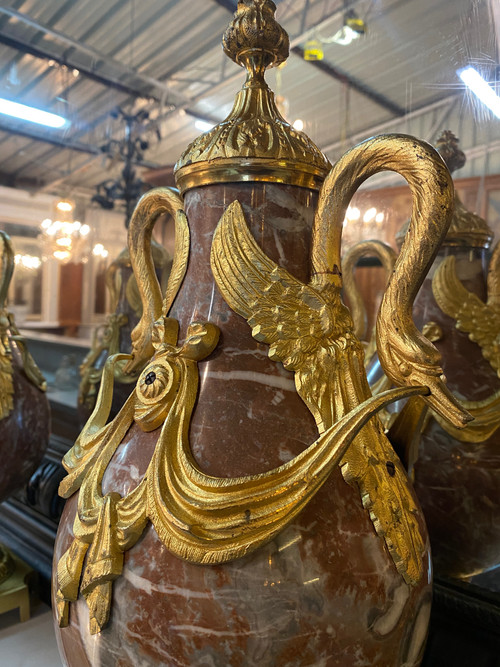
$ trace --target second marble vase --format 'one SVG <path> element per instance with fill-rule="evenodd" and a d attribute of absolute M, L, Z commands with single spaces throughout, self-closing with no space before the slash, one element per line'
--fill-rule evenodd
<path fill-rule="evenodd" d="M 415 323 L 433 330 L 433 339 L 442 356 L 448 384 L 475 419 L 465 430 L 456 430 L 433 413 L 425 416 L 414 471 L 416 491 L 422 504 L 429 529 L 436 572 L 442 575 L 465 578 L 479 574 L 500 565 L 500 381 L 499 377 L 500 361 L 500 248 L 498 244 L 490 259 L 489 250 L 493 235 L 485 220 L 467 210 L 457 195 L 454 215 L 448 234 L 415 302 Z M 452 171 L 464 165 L 465 157 L 458 147 L 458 139 L 447 130 L 436 144 Z"/>
<path fill-rule="evenodd" d="M 46 393 L 46 383 L 28 350 L 26 341 L 17 328 L 13 315 L 7 310 L 7 295 L 14 268 L 14 253 L 10 239 L 5 233 L 0 231 L 0 459 L 0 503 L 6 499 L 25 485 L 41 461 L 48 444 L 50 424 L 50 411 Z"/>

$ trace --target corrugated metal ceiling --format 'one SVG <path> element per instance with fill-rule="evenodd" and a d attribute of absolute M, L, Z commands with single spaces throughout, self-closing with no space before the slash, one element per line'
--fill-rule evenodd
<path fill-rule="evenodd" d="M 123 125 L 109 116 L 112 108 L 147 108 L 161 131 L 162 142 L 153 141 L 144 158 L 151 164 L 171 164 L 199 132 L 194 126 L 195 115 L 220 120 L 225 116 L 244 77 L 240 70 L 221 53 L 220 38 L 230 19 L 229 0 L 102 0 L 4 0 L 0 5 L 0 88 L 2 96 L 63 114 L 72 122 L 66 131 L 45 131 L 7 120 L 0 119 L 0 179 L 5 183 L 52 189 L 64 183 L 91 191 L 100 182 L 119 174 L 120 162 L 112 164 L 97 151 L 109 138 L 123 136 Z M 397 119 L 391 105 L 408 113 L 454 94 L 462 95 L 455 69 L 478 61 L 489 76 L 498 60 L 496 37 L 487 0 L 360 0 L 347 3 L 368 21 L 368 35 L 347 47 L 326 43 L 323 71 L 292 51 L 287 66 L 277 75 L 269 72 L 270 85 L 289 100 L 289 120 L 300 117 L 306 122 L 306 130 L 321 148 L 336 146 L 328 156 L 334 159 L 350 135 L 370 134 L 370 128 Z M 344 0 L 281 0 L 278 4 L 278 17 L 290 34 L 292 46 L 300 49 L 309 36 L 331 37 L 342 25 Z M 386 107 L 356 89 L 356 84 L 388 101 Z M 73 143 L 72 151 L 38 140 L 44 137 L 52 141 Z M 491 126 L 487 136 L 495 138 L 499 123 L 483 116 Z M 458 103 L 456 113 L 473 115 L 472 107 Z M 348 76 L 352 85 L 332 76 L 332 71 Z M 22 133 L 38 135 L 37 141 Z M 73 68 L 81 71 L 74 77 Z"/>

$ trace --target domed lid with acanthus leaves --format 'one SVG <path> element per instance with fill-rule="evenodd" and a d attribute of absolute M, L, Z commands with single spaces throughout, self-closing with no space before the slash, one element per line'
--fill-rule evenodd
<path fill-rule="evenodd" d="M 272 0 L 239 0 L 236 13 L 223 38 L 224 51 L 234 61 L 247 69 L 247 80 L 236 98 L 232 111 L 225 120 L 196 139 L 182 155 L 175 167 L 176 182 L 181 192 L 201 185 L 245 181 L 268 181 L 319 189 L 331 166 L 326 157 L 305 134 L 294 129 L 279 113 L 272 93 L 264 79 L 265 70 L 283 63 L 289 55 L 289 42 L 287 34 L 274 18 L 276 7 Z"/>
<path fill-rule="evenodd" d="M 455 193 L 455 205 L 451 223 L 443 245 L 482 248 L 488 248 L 493 238 L 493 233 L 485 220 L 478 215 L 468 210 L 461 201 L 457 193 Z M 465 165 L 466 157 L 459 147 L 459 140 L 450 130 L 444 130 L 436 144 L 436 148 L 443 158 L 451 173 Z M 408 229 L 408 222 L 399 231 L 395 237 L 400 246 Z"/>

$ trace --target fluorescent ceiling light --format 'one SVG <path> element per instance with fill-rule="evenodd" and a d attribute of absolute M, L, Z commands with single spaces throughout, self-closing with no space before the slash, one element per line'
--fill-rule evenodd
<path fill-rule="evenodd" d="M 480 74 L 473 67 L 469 67 L 457 71 L 458 75 L 462 80 L 481 101 L 493 112 L 496 117 L 500 118 L 500 98 Z"/>
<path fill-rule="evenodd" d="M 195 122 L 195 127 L 199 130 L 203 132 L 205 132 L 211 130 L 214 126 L 214 124 L 198 119 Z"/>
<path fill-rule="evenodd" d="M 0 113 L 16 118 L 32 122 L 54 128 L 61 128 L 69 122 L 66 119 L 58 115 L 12 101 L 0 98 Z"/>

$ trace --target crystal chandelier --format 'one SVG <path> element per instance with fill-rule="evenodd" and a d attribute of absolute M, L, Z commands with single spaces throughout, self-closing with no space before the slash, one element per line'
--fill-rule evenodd
<path fill-rule="evenodd" d="M 25 270 L 30 271 L 39 269 L 41 265 L 41 259 L 37 256 L 26 254 L 16 254 L 14 258 L 15 263 L 16 267 L 20 267 L 21 270 Z"/>
<path fill-rule="evenodd" d="M 63 263 L 73 262 L 78 263 L 87 258 L 90 250 L 90 226 L 74 219 L 74 202 L 67 199 L 61 199 L 54 206 L 53 218 L 46 218 L 41 225 L 44 259 L 54 258 Z"/>
<path fill-rule="evenodd" d="M 365 239 L 376 239 L 386 241 L 384 228 L 385 212 L 378 211 L 376 207 L 371 206 L 365 210 L 362 210 L 356 206 L 348 206 L 343 224 L 344 229 L 342 245 L 345 250 L 355 243 Z"/>

